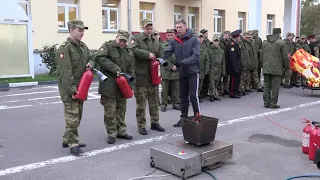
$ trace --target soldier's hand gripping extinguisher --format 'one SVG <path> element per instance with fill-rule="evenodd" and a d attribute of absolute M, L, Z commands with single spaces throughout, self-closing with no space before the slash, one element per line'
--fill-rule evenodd
<path fill-rule="evenodd" d="M 168 64 L 168 62 L 164 61 L 165 60 L 159 58 L 158 60 L 155 56 L 150 62 L 151 74 L 152 84 L 155 85 L 159 85 L 161 84 L 161 80 L 160 65 L 163 65 L 165 68 Z"/>
<path fill-rule="evenodd" d="M 128 99 L 132 97 L 133 97 L 133 92 L 129 84 L 130 82 L 131 84 L 134 80 L 134 77 L 131 76 L 125 73 L 120 73 L 118 77 L 116 78 L 116 82 L 117 86 L 120 90 L 124 98 Z"/>
<path fill-rule="evenodd" d="M 312 130 L 312 128 L 310 120 L 304 119 L 306 121 L 302 123 L 306 123 L 306 125 L 303 130 L 303 133 L 302 138 L 303 136 L 302 143 L 302 151 L 304 154 L 308 154 L 309 152 L 310 135 L 310 133 Z"/>
<path fill-rule="evenodd" d="M 310 135 L 309 152 L 309 158 L 310 160 L 314 160 L 315 159 L 315 155 L 317 148 L 320 144 L 320 133 L 319 124 L 315 124 L 315 128 L 311 131 Z"/>
<path fill-rule="evenodd" d="M 88 92 L 94 77 L 94 75 L 91 69 L 87 68 L 87 70 L 83 73 L 79 83 L 78 85 L 77 92 L 74 96 L 74 98 L 79 100 L 84 101 L 87 99 Z M 93 69 L 97 74 L 99 78 L 100 81 L 105 81 L 107 80 L 107 76 L 106 76 L 101 72 L 99 70 Z"/>

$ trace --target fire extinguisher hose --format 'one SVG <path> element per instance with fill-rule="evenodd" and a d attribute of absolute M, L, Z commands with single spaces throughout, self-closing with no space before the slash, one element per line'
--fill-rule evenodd
<path fill-rule="evenodd" d="M 301 178 L 305 178 L 316 177 L 320 177 L 320 175 L 299 175 L 301 176 L 296 176 L 288 178 L 285 180 L 289 180 Z"/>

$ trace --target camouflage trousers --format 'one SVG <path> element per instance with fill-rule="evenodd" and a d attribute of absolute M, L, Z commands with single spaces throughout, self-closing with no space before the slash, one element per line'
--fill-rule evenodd
<path fill-rule="evenodd" d="M 64 136 L 63 134 L 63 143 L 68 144 L 69 147 L 71 148 L 79 145 L 79 137 L 78 128 L 80 124 L 82 118 L 83 108 L 83 102 L 77 101 L 75 100 L 71 102 L 64 102 L 64 115 L 66 124 Z"/>
<path fill-rule="evenodd" d="M 201 95 L 200 96 L 202 88 L 204 79 L 199 79 L 198 93 L 198 97 L 202 96 Z"/>
<path fill-rule="evenodd" d="M 281 84 L 281 81 L 282 77 L 280 76 L 268 74 L 264 74 L 264 89 L 263 96 L 264 104 L 265 106 L 269 106 L 271 107 L 277 105 L 278 101 L 279 92 Z"/>
<path fill-rule="evenodd" d="M 159 102 L 157 97 L 157 87 L 152 85 L 153 86 L 136 86 L 135 90 L 136 106 L 136 111 L 137 125 L 139 129 L 142 128 L 146 128 L 146 112 L 145 114 L 146 108 L 146 103 L 148 100 L 149 111 L 150 115 L 151 123 L 159 123 L 159 105 L 158 107 Z"/>
<path fill-rule="evenodd" d="M 291 79 L 291 85 L 296 85 L 300 86 L 301 84 L 301 75 L 297 72 L 292 72 Z"/>
<path fill-rule="evenodd" d="M 104 122 L 108 135 L 112 137 L 116 137 L 116 135 L 125 135 L 126 133 L 126 128 L 125 117 L 126 111 L 127 99 L 123 98 L 121 94 L 117 92 L 117 98 L 113 97 L 105 96 L 101 95 L 100 103 L 103 105 L 104 109 Z"/>
<path fill-rule="evenodd" d="M 167 106 L 168 104 L 168 100 L 170 89 L 171 91 L 171 96 L 172 104 L 181 106 L 180 105 L 180 98 L 179 79 L 174 80 L 164 79 L 161 84 L 162 84 L 162 89 L 161 94 L 162 104 L 163 106 Z M 169 88 L 170 87 L 172 88 Z"/>
<path fill-rule="evenodd" d="M 215 83 L 214 72 L 210 72 L 209 78 L 209 82 L 208 95 L 211 96 L 217 96 L 216 92 L 218 91 L 217 88 L 216 84 Z"/>
<path fill-rule="evenodd" d="M 284 79 L 281 81 L 285 82 L 283 84 L 287 86 L 290 86 L 291 82 L 292 71 L 290 70 L 284 70 L 284 73 L 282 78 Z"/>
<path fill-rule="evenodd" d="M 242 71 L 241 75 L 240 88 L 241 92 L 245 92 L 245 91 L 250 89 L 250 85 L 249 81 L 250 82 L 248 77 L 250 77 L 251 73 L 250 75 L 250 71 Z"/>
<path fill-rule="evenodd" d="M 259 81 L 259 77 L 258 74 L 257 69 L 253 70 L 250 70 L 250 76 L 247 76 L 247 77 L 249 84 L 249 88 L 256 89 L 260 88 L 262 87 Z"/>
<path fill-rule="evenodd" d="M 218 91 L 221 92 L 225 91 L 229 92 L 229 81 L 230 77 L 231 76 L 227 75 L 223 77 L 222 76 L 222 81 L 219 82 Z"/>

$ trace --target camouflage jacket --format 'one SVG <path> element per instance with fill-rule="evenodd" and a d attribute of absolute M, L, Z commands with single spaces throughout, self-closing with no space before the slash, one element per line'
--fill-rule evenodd
<path fill-rule="evenodd" d="M 240 42 L 239 40 L 239 44 L 238 42 L 241 52 L 241 63 L 242 71 L 246 71 L 249 70 L 249 65 L 250 61 L 249 57 L 249 53 L 244 42 L 246 40 L 242 39 L 241 40 Z"/>
<path fill-rule="evenodd" d="M 61 46 L 57 49 L 55 58 L 57 65 L 57 78 L 60 96 L 61 96 L 61 101 L 66 102 L 74 101 L 71 96 L 77 92 L 78 85 L 82 75 L 85 72 L 87 63 L 94 65 L 94 63 L 91 59 L 90 53 L 89 49 L 86 44 L 81 41 L 80 42 L 76 42 L 69 37 L 65 42 L 61 44 Z"/>
<path fill-rule="evenodd" d="M 213 77 L 214 81 L 219 81 L 222 79 L 220 78 L 226 75 L 225 59 L 224 52 L 221 48 L 220 46 L 216 47 L 212 44 L 211 46 L 213 51 L 213 55 L 212 62 L 210 65 L 210 74 L 213 73 Z"/>
<path fill-rule="evenodd" d="M 259 37 L 253 39 L 255 51 L 256 58 L 258 59 L 258 64 L 257 68 L 259 69 L 262 68 L 262 62 L 260 58 L 260 54 L 262 45 L 262 39 Z"/>
<path fill-rule="evenodd" d="M 162 79 L 172 80 L 176 80 L 179 79 L 179 72 L 178 70 L 174 71 L 172 71 L 172 69 L 175 63 L 176 63 L 176 59 L 174 53 L 171 57 L 166 60 L 169 64 L 169 65 L 165 67 L 161 66 L 161 73 Z M 165 41 L 161 43 L 163 51 L 164 50 L 165 50 L 169 44 L 169 42 L 167 41 Z"/>
<path fill-rule="evenodd" d="M 99 66 L 101 68 L 101 72 L 107 76 L 108 80 L 104 82 L 99 82 L 99 88 L 98 90 L 99 94 L 116 98 L 117 96 L 117 92 L 119 95 L 120 91 L 116 85 L 117 71 L 129 74 L 131 76 L 133 76 L 133 70 L 132 66 L 134 57 L 132 52 L 127 48 L 120 48 L 118 44 L 117 44 L 114 39 L 113 41 L 109 41 L 104 43 L 100 48 L 98 52 L 96 53 L 94 57 L 95 61 Z M 133 84 L 130 84 L 131 88 L 133 88 Z"/>
<path fill-rule="evenodd" d="M 304 42 L 306 43 L 302 43 L 302 41 L 300 44 L 301 46 L 306 52 L 311 53 L 311 50 L 308 43 Z"/>
<path fill-rule="evenodd" d="M 267 37 L 267 41 L 263 42 L 262 48 L 261 50 L 260 57 L 263 63 L 263 74 L 268 74 L 282 76 L 283 70 L 283 69 L 288 70 L 290 69 L 289 59 L 288 56 L 284 41 L 280 39 L 278 35 L 268 35 Z"/>
<path fill-rule="evenodd" d="M 134 61 L 133 65 L 134 69 L 134 73 L 136 80 L 136 85 L 149 86 L 153 85 L 152 84 L 151 77 L 151 70 L 149 57 L 149 53 L 153 53 L 156 57 L 157 58 L 162 58 L 163 56 L 163 50 L 160 43 L 158 39 L 157 39 L 152 35 L 150 38 L 142 32 L 134 38 L 134 42 L 133 42 L 129 45 L 129 49 L 133 52 L 134 56 Z"/>
<path fill-rule="evenodd" d="M 203 42 L 200 46 L 200 75 L 199 79 L 204 79 L 207 74 L 209 73 L 209 69 L 210 63 L 209 59 L 208 46 Z"/>
<path fill-rule="evenodd" d="M 289 39 L 282 40 L 286 43 L 285 44 L 288 55 L 290 52 L 291 57 L 295 52 L 294 43 L 293 42 L 288 40 Z"/>
<path fill-rule="evenodd" d="M 248 59 L 249 63 L 248 70 L 254 70 L 256 69 L 258 65 L 258 61 L 257 54 L 255 54 L 255 50 L 253 42 L 246 40 L 244 40 L 244 43 L 248 52 L 249 57 Z"/>

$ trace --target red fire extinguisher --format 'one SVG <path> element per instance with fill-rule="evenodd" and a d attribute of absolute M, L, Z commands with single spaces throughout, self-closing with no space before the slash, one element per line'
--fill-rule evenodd
<path fill-rule="evenodd" d="M 302 138 L 303 136 L 302 143 L 302 151 L 304 154 L 308 154 L 309 152 L 310 135 L 311 130 L 312 132 L 312 127 L 310 121 L 306 119 L 305 120 L 304 118 L 305 122 L 303 122 L 307 124 L 303 130 L 303 133 Z"/>
<path fill-rule="evenodd" d="M 132 97 L 133 96 L 133 92 L 128 82 L 130 82 L 134 81 L 134 78 L 133 77 L 129 75 L 124 73 L 120 73 L 120 76 L 117 77 L 116 80 L 117 87 L 119 88 L 124 98 L 128 99 Z"/>
<path fill-rule="evenodd" d="M 310 160 L 314 160 L 316 151 L 320 145 L 320 133 L 319 124 L 316 124 L 314 129 L 311 131 L 310 135 L 309 152 L 309 158 Z"/>
<path fill-rule="evenodd" d="M 82 76 L 78 85 L 78 90 L 77 88 L 78 93 L 75 96 L 75 98 L 81 100 L 81 101 L 85 101 L 87 97 L 88 93 L 88 91 L 93 80 L 94 76 L 93 72 L 89 69 L 87 69 L 82 75 Z"/>
<path fill-rule="evenodd" d="M 152 83 L 153 85 L 157 85 L 161 84 L 161 80 L 160 67 L 160 62 L 157 61 L 155 57 L 154 59 L 150 61 L 151 71 L 151 75 Z"/>

